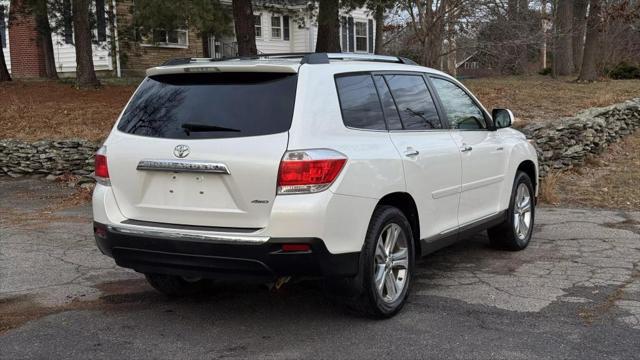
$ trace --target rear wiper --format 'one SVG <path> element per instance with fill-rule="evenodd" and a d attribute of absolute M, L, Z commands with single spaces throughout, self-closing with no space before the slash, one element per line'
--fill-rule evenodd
<path fill-rule="evenodd" d="M 211 131 L 211 132 L 215 131 L 226 132 L 239 132 L 242 130 L 230 128 L 212 125 L 193 123 L 185 123 L 180 126 L 188 133 L 191 132 L 207 132 Z"/>

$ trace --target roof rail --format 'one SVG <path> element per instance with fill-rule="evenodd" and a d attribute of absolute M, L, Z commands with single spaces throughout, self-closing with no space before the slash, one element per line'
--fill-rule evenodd
<path fill-rule="evenodd" d="M 321 53 L 294 52 L 290 53 L 269 53 L 250 56 L 244 56 L 221 58 L 179 58 L 171 59 L 162 64 L 162 66 L 181 65 L 200 62 L 214 62 L 232 60 L 251 60 L 275 58 L 286 59 L 301 58 L 300 64 L 327 64 L 332 60 L 345 60 L 368 61 L 377 62 L 398 63 L 410 65 L 418 65 L 413 61 L 403 57 L 358 53 Z"/>

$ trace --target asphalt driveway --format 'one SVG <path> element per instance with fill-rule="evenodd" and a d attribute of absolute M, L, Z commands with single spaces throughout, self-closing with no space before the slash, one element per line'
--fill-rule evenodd
<path fill-rule="evenodd" d="M 90 208 L 65 187 L 40 180 L 0 180 L 0 358 L 92 358 L 96 359 L 147 358 L 406 358 L 530 358 L 621 359 L 640 358 L 640 212 L 539 208 L 536 231 L 529 249 L 516 253 L 498 251 L 489 247 L 483 234 L 427 257 L 418 264 L 412 296 L 402 313 L 390 320 L 376 321 L 358 316 L 327 300 L 317 282 L 288 284 L 275 293 L 260 285 L 219 284 L 203 296 L 173 301 L 153 291 L 137 273 L 115 267 L 112 260 L 100 254 L 93 242 Z"/>

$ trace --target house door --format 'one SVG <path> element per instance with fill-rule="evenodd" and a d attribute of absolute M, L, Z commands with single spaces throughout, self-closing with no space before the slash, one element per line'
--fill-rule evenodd
<path fill-rule="evenodd" d="M 224 57 L 222 46 L 222 43 L 214 36 L 210 36 L 209 39 L 209 52 L 208 57 L 210 57 L 215 59 L 219 59 Z"/>

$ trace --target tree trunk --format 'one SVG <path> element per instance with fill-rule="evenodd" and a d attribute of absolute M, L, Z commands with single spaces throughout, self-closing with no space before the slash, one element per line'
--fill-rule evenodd
<path fill-rule="evenodd" d="M 573 9 L 573 0 L 559 0 L 556 11 L 555 22 L 555 36 L 553 66 L 553 77 L 570 75 L 574 71 L 572 49 L 572 31 Z"/>
<path fill-rule="evenodd" d="M 375 44 L 374 48 L 375 50 L 375 54 L 382 54 L 384 51 L 383 47 L 384 41 L 384 31 L 385 9 L 383 5 L 379 4 L 376 7 L 374 16 L 375 24 Z"/>
<path fill-rule="evenodd" d="M 255 35 L 255 22 L 253 13 L 251 0 L 233 0 L 232 5 L 236 36 L 238 47 L 238 56 L 253 56 L 257 55 L 257 49 Z"/>
<path fill-rule="evenodd" d="M 2 46 L 0 46 L 0 82 L 11 81 L 11 77 L 8 71 L 7 66 L 5 62 L 3 50 Z"/>
<path fill-rule="evenodd" d="M 47 0 L 37 0 L 35 10 L 36 20 L 38 31 L 38 43 L 41 47 L 45 65 L 45 72 L 48 79 L 56 80 L 58 77 L 56 68 L 52 42 L 51 29 L 48 17 Z"/>
<path fill-rule="evenodd" d="M 100 83 L 97 78 L 94 67 L 92 52 L 92 34 L 89 22 L 89 0 L 73 0 L 73 25 L 75 45 L 76 61 L 77 65 L 76 70 L 76 87 L 80 88 L 99 87 Z"/>
<path fill-rule="evenodd" d="M 339 33 L 339 0 L 325 0 L 320 1 L 318 19 L 318 30 L 316 46 L 315 52 L 341 52 Z"/>
<path fill-rule="evenodd" d="M 602 28 L 601 17 L 601 0 L 590 0 L 588 20 L 587 21 L 587 30 L 581 70 L 578 80 L 581 81 L 593 81 L 597 80 L 598 76 L 596 65 L 596 60 L 599 48 Z"/>
<path fill-rule="evenodd" d="M 580 72 L 580 66 L 582 62 L 584 42 L 585 33 L 586 17 L 588 0 L 574 0 L 573 17 L 573 23 L 572 46 L 574 68 L 576 72 Z"/>
<path fill-rule="evenodd" d="M 547 0 L 541 0 L 541 31 L 542 37 L 540 51 L 541 69 L 545 69 L 547 66 L 547 34 L 545 24 L 546 26 L 547 12 L 546 14 Z"/>
<path fill-rule="evenodd" d="M 527 73 L 528 69 L 528 41 L 527 37 L 526 32 L 523 31 L 521 36 L 520 43 L 518 46 L 518 58 L 517 71 L 519 74 L 523 74 Z M 526 0 L 518 0 L 518 18 L 520 23 L 523 28 L 527 22 L 528 12 L 528 8 L 529 2 Z"/>

